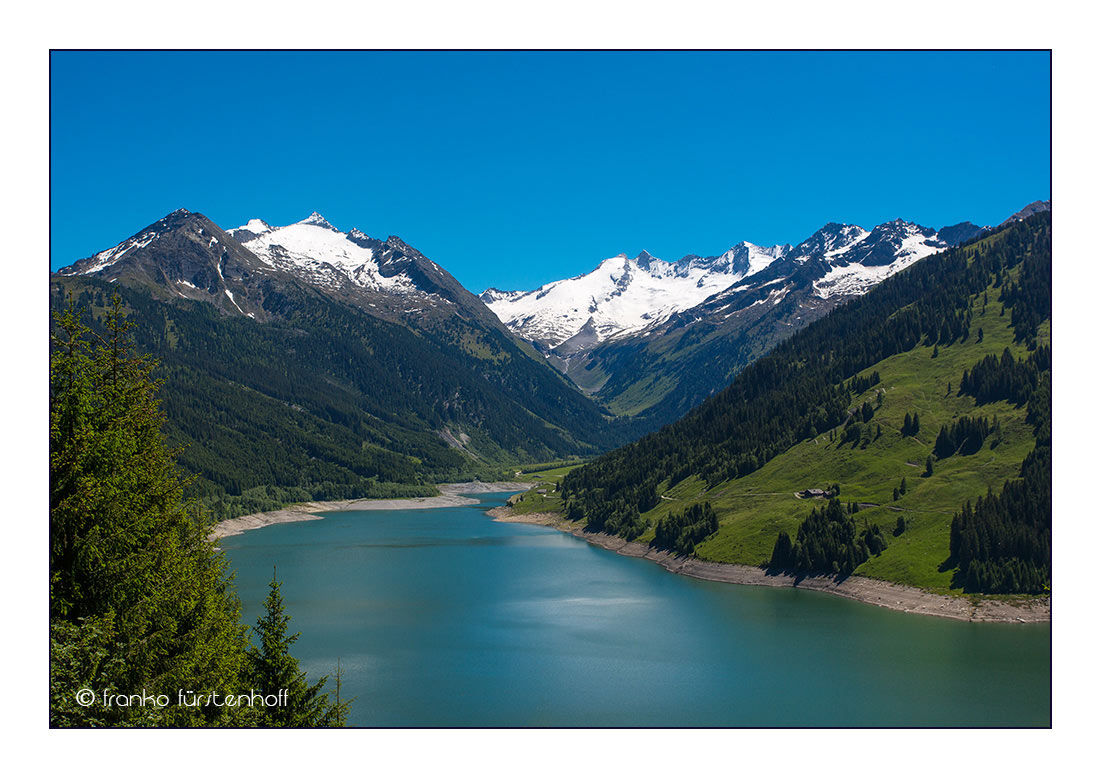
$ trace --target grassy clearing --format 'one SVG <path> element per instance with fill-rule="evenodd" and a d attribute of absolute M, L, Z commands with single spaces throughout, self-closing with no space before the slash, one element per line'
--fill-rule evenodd
<path fill-rule="evenodd" d="M 577 463 L 535 472 L 524 472 L 517 476 L 516 480 L 533 483 L 532 487 L 522 495 L 521 499 L 512 506 L 515 513 L 524 514 L 547 512 L 561 512 L 563 503 L 557 493 L 557 486 L 564 475 L 582 464 Z"/>
<path fill-rule="evenodd" d="M 1021 463 L 1034 446 L 1033 430 L 1026 424 L 1026 410 L 1002 401 L 978 407 L 972 398 L 957 393 L 962 374 L 985 356 L 1010 349 L 1019 360 L 1029 355 L 1024 345 L 1015 343 L 1009 315 L 997 300 L 999 289 L 989 288 L 985 294 L 974 295 L 969 339 L 939 348 L 921 346 L 879 362 L 861 373 L 879 372 L 880 382 L 852 400 L 850 409 L 856 411 L 867 401 L 877 410 L 865 426 L 869 433 L 856 442 L 843 442 L 843 425 L 798 444 L 749 475 L 708 488 L 695 476 L 673 486 L 659 485 L 660 504 L 644 515 L 649 527 L 639 541 L 653 540 L 657 522 L 671 511 L 680 511 L 695 503 L 709 501 L 721 519 L 719 531 L 695 547 L 695 554 L 703 560 L 754 565 L 767 563 L 780 530 L 795 538 L 799 524 L 824 500 L 799 498 L 798 491 L 840 484 L 840 500 L 861 504 L 856 523 L 878 524 L 889 539 L 889 547 L 857 568 L 855 573 L 941 593 L 960 593 L 951 587 L 954 570 L 947 567 L 951 519 L 966 501 L 1000 490 L 1006 480 L 1017 477 Z M 925 464 L 941 427 L 964 415 L 998 418 L 1001 432 L 988 438 L 976 454 L 964 456 L 959 454 L 934 462 L 932 475 L 925 477 Z M 545 471 L 515 508 L 521 513 L 561 511 L 554 487 L 569 467 Z M 904 416 L 916 412 L 920 418 L 920 431 L 914 436 L 901 435 Z M 1050 343 L 1050 322 L 1040 327 L 1040 343 Z M 906 493 L 895 501 L 892 495 L 905 478 Z M 905 530 L 894 536 L 899 517 L 904 518 Z"/>
<path fill-rule="evenodd" d="M 871 438 L 852 443 L 842 443 L 842 426 L 800 443 L 750 475 L 718 485 L 707 492 L 704 482 L 692 477 L 662 492 L 661 504 L 644 515 L 650 527 L 638 540 L 652 540 L 656 523 L 671 510 L 679 511 L 696 502 L 710 501 L 720 518 L 720 531 L 696 547 L 696 555 L 704 560 L 757 565 L 769 560 L 777 534 L 782 530 L 795 537 L 799 523 L 824 500 L 798 498 L 797 491 L 841 484 L 840 500 L 863 503 L 856 522 L 879 523 L 889 539 L 889 548 L 861 565 L 855 573 L 943 593 L 949 592 L 953 571 L 943 567 L 949 555 L 949 531 L 953 515 L 967 501 L 1000 489 L 1005 481 L 1016 476 L 1035 439 L 1025 420 L 1026 410 L 1003 402 L 977 407 L 971 397 L 957 395 L 962 374 L 988 353 L 1000 354 L 1007 346 L 1019 359 L 1028 356 L 1025 347 L 1014 343 L 1008 312 L 1003 316 L 993 288 L 983 311 L 983 295 L 975 295 L 969 340 L 937 349 L 922 346 L 886 359 L 864 372 L 879 371 L 881 382 L 853 400 L 850 408 L 857 409 L 866 401 L 875 407 L 882 390 L 882 403 L 869 423 Z M 963 415 L 997 416 L 1001 425 L 1000 437 L 988 439 L 979 452 L 968 456 L 957 455 L 934 463 L 932 476 L 924 477 L 925 463 L 941 426 Z M 552 510 L 561 503 L 550 494 L 524 498 L 524 511 Z M 915 412 L 920 415 L 920 430 L 914 438 L 901 436 L 904 415 Z M 908 492 L 894 502 L 893 491 L 905 478 Z M 906 529 L 898 536 L 893 536 L 899 515 L 906 519 Z M 1043 325 L 1040 340 L 1049 343 L 1049 325 Z"/>
<path fill-rule="evenodd" d="M 662 400 L 677 386 L 675 380 L 667 376 L 651 375 L 635 383 L 606 403 L 606 407 L 612 412 L 618 415 L 627 417 L 636 415 L 648 409 Z"/>
<path fill-rule="evenodd" d="M 1026 358 L 1026 348 L 1013 343 L 1013 333 L 990 288 L 990 301 L 982 312 L 982 295 L 976 297 L 969 340 L 940 348 L 935 359 L 932 347 L 922 347 L 888 358 L 871 369 L 880 372 L 881 383 L 853 400 L 852 407 L 877 402 L 877 391 L 884 391 L 882 405 L 869 423 L 876 437 L 867 444 L 840 442 L 841 426 L 833 442 L 828 431 L 796 446 L 748 476 L 721 484 L 707 493 L 698 481 L 685 482 L 666 494 L 679 502 L 665 502 L 647 516 L 653 521 L 675 506 L 708 499 L 721 517 L 720 531 L 695 549 L 701 559 L 750 564 L 767 562 L 778 531 L 785 530 L 794 538 L 798 525 L 821 500 L 803 500 L 794 495 L 803 489 L 841 484 L 840 500 L 879 505 L 861 509 L 856 520 L 879 524 L 888 533 L 890 547 L 855 570 L 859 574 L 945 593 L 949 588 L 953 571 L 942 567 L 949 555 L 949 533 L 952 517 L 964 502 L 1000 489 L 1004 481 L 1017 475 L 1022 461 L 1035 444 L 1031 429 L 1025 422 L 1026 409 L 999 402 L 978 408 L 971 397 L 957 395 L 961 374 L 985 355 L 1011 348 L 1018 358 Z M 974 456 L 956 455 L 934 463 L 932 477 L 924 477 L 924 464 L 941 426 L 963 415 L 998 416 L 1003 430 L 999 440 L 990 439 Z M 900 432 L 904 415 L 916 411 L 922 424 L 916 437 L 903 437 Z M 908 525 L 900 536 L 892 536 L 899 516 L 905 516 Z M 892 491 L 906 478 L 907 493 L 895 502 Z M 983 329 L 983 342 L 977 342 L 978 328 Z M 1049 343 L 1049 326 L 1041 334 Z"/>

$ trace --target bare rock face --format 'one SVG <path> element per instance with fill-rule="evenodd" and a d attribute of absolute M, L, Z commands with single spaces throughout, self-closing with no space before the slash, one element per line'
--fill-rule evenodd
<path fill-rule="evenodd" d="M 1045 201 L 1036 201 L 1031 203 L 1021 210 L 1011 216 L 999 226 L 1003 226 L 1010 223 L 1023 220 L 1036 213 L 1050 211 L 1052 210 L 1051 204 L 1051 200 Z"/>
<path fill-rule="evenodd" d="M 276 228 L 257 218 L 238 228 L 223 230 L 203 215 L 180 209 L 155 222 L 121 243 L 60 270 L 59 275 L 88 275 L 107 281 L 146 286 L 157 296 L 209 301 L 227 315 L 243 315 L 263 322 L 284 309 L 288 296 L 308 288 L 356 306 L 371 316 L 414 325 L 427 319 L 461 315 L 503 332 L 508 332 L 480 300 L 461 286 L 446 270 L 394 235 L 383 242 L 355 229 L 343 233 L 316 211 L 298 223 Z"/>

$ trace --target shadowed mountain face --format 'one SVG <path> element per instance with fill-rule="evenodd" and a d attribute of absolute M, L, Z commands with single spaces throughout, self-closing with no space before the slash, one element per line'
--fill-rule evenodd
<path fill-rule="evenodd" d="M 140 285 L 159 297 L 191 299 L 209 302 L 227 314 L 237 314 L 264 321 L 274 313 L 263 302 L 268 291 L 309 288 L 335 300 L 349 303 L 376 317 L 418 326 L 427 318 L 465 317 L 505 332 L 493 314 L 445 270 L 394 235 L 382 242 L 355 229 L 342 233 L 316 212 L 297 224 L 273 228 L 257 218 L 242 227 L 225 231 L 201 214 L 180 209 L 147 227 L 121 243 L 60 270 L 59 275 L 92 277 L 104 281 Z"/>
<path fill-rule="evenodd" d="M 952 247 L 969 241 L 980 235 L 985 229 L 967 221 L 958 224 L 944 227 L 938 233 L 939 237 Z"/>
<path fill-rule="evenodd" d="M 968 222 L 936 231 L 897 219 L 868 230 L 831 222 L 798 245 L 762 247 L 742 242 L 721 255 L 665 262 L 646 253 L 609 258 L 591 273 L 526 292 L 486 291 L 480 298 L 468 292 L 447 271 L 399 238 L 375 239 L 356 229 L 342 232 L 316 212 L 297 223 L 276 228 L 259 219 L 226 231 L 202 215 L 179 209 L 115 245 L 53 275 L 54 306 L 71 293 L 100 314 L 112 291 L 119 291 L 138 320 L 139 345 L 162 361 L 167 376 L 169 434 L 186 449 L 184 465 L 201 475 L 204 493 L 235 496 L 262 485 L 294 486 L 310 497 L 365 494 L 364 481 L 418 484 L 425 480 L 499 475 L 501 466 L 606 450 L 669 423 L 730 382 L 737 372 L 802 327 L 930 254 L 984 232 Z M 272 452 L 266 461 L 249 460 L 256 449 Z M 212 426 L 208 407 L 219 407 Z"/>
<path fill-rule="evenodd" d="M 526 344 L 516 340 L 482 302 L 436 264 L 395 236 L 381 242 L 354 230 L 344 234 L 316 214 L 297 224 L 275 229 L 257 219 L 240 229 L 225 231 L 200 214 L 180 210 L 157 221 L 116 246 L 73 264 L 52 277 L 52 303 L 57 309 L 68 295 L 100 315 L 113 293 L 119 293 L 135 321 L 139 348 L 161 361 L 168 435 L 185 449 L 180 463 L 201 477 L 197 493 L 231 501 L 258 487 L 290 488 L 298 499 L 378 494 L 377 483 L 419 484 L 444 479 L 501 476 L 504 465 L 596 452 L 625 440 L 609 416 L 553 369 Z"/>
<path fill-rule="evenodd" d="M 231 236 L 204 216 L 181 209 L 168 215 L 115 246 L 60 270 L 58 275 L 91 277 L 101 281 L 143 288 L 161 299 L 178 298 L 208 302 L 228 315 L 242 315 L 266 321 L 271 315 L 264 306 L 264 293 L 273 287 L 284 288 L 293 279 L 273 271 Z"/>

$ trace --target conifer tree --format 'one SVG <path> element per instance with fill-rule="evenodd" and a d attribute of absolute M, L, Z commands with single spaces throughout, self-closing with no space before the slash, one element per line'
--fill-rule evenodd
<path fill-rule="evenodd" d="M 120 301 L 115 297 L 99 336 L 83 323 L 73 302 L 55 318 L 50 379 L 50 551 L 51 725 L 199 725 L 233 722 L 235 712 L 222 706 L 188 707 L 182 705 L 82 706 L 73 703 L 77 689 L 86 688 L 169 696 L 174 702 L 180 689 L 235 692 L 244 655 L 244 630 L 237 624 L 239 605 L 226 586 L 225 561 L 206 539 L 201 519 L 182 496 L 183 484 L 161 433 L 162 420 L 149 361 L 133 354 Z"/>
<path fill-rule="evenodd" d="M 343 725 L 350 703 L 341 701 L 335 704 L 329 704 L 328 694 L 321 692 L 327 680 L 327 675 L 311 686 L 307 683 L 305 671 L 300 671 L 298 661 L 290 653 L 290 649 L 301 633 L 287 634 L 290 617 L 286 612 L 281 592 L 281 585 L 274 570 L 265 604 L 265 612 L 258 620 L 254 630 L 260 644 L 251 646 L 248 652 L 249 676 L 257 692 L 265 696 L 282 696 L 283 703 L 265 708 L 264 725 L 276 727 L 310 727 Z"/>
<path fill-rule="evenodd" d="M 784 569 L 790 567 L 793 562 L 792 556 L 793 552 L 792 544 L 789 536 L 785 531 L 781 531 L 778 536 L 775 544 L 773 548 L 773 552 L 769 566 L 775 569 Z"/>

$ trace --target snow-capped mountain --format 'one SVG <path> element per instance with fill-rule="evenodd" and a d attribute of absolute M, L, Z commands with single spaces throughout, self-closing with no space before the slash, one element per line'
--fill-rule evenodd
<path fill-rule="evenodd" d="M 59 271 L 63 275 L 92 275 L 109 282 L 127 279 L 158 288 L 165 295 L 214 302 L 221 310 L 264 320 L 269 316 L 262 303 L 269 293 L 300 282 L 384 319 L 410 321 L 428 316 L 461 314 L 501 329 L 499 321 L 448 272 L 394 235 L 380 241 L 355 228 L 343 233 L 316 211 L 301 221 L 280 228 L 255 217 L 242 226 L 225 231 L 202 215 L 179 209 L 120 243 Z"/>
<path fill-rule="evenodd" d="M 201 214 L 179 209 L 112 247 L 80 261 L 51 276 L 51 304 L 59 310 L 71 296 L 85 306 L 100 306 L 116 292 L 124 301 L 141 348 L 166 366 L 168 431 L 188 452 L 190 470 L 221 485 L 230 480 L 241 489 L 265 483 L 322 489 L 328 496 L 355 488 L 371 493 L 375 481 L 416 485 L 431 477 L 496 477 L 502 462 L 528 457 L 547 461 L 578 453 L 594 453 L 623 438 L 607 413 L 569 384 L 527 345 L 518 341 L 482 303 L 439 266 L 397 237 L 377 240 L 357 230 L 342 232 L 318 214 L 282 228 L 256 218 L 227 233 Z M 264 450 L 259 465 L 241 451 Z"/>
<path fill-rule="evenodd" d="M 830 222 L 801 243 L 797 245 L 791 253 L 791 257 L 798 261 L 803 262 L 813 256 L 818 256 L 830 258 L 841 254 L 853 246 L 865 240 L 871 233 L 859 226 Z"/>
<path fill-rule="evenodd" d="M 672 421 L 729 381 L 739 370 L 806 325 L 822 317 L 848 299 L 863 294 L 888 277 L 941 250 L 977 238 L 988 229 L 966 222 L 935 230 L 898 219 L 868 230 L 856 225 L 830 223 L 759 270 L 699 302 L 632 334 L 600 340 L 585 330 L 545 354 L 550 362 L 604 404 L 657 426 Z"/>
<path fill-rule="evenodd" d="M 743 241 L 719 256 L 703 257 L 689 255 L 671 264 L 643 253 L 632 259 L 623 254 L 604 261 L 592 272 L 565 280 L 556 281 L 529 292 L 488 290 L 480 297 L 513 332 L 549 353 L 562 349 L 575 356 L 579 343 L 571 339 L 579 335 L 586 347 L 639 333 L 730 289 L 741 291 L 776 282 L 813 258 L 825 263 L 825 273 L 814 282 L 814 294 L 821 298 L 862 294 L 886 277 L 951 244 L 932 229 L 898 219 L 868 230 L 856 225 L 829 223 L 794 248 L 789 245 L 762 247 Z M 967 240 L 972 234 L 953 228 Z"/>
<path fill-rule="evenodd" d="M 790 251 L 790 245 L 762 247 L 743 241 L 719 256 L 705 257 L 689 255 L 672 264 L 654 257 L 645 251 L 632 259 L 623 254 L 602 261 L 591 273 L 551 283 L 529 292 L 488 289 L 480 297 L 515 334 L 546 349 L 555 349 L 584 330 L 599 341 L 625 336 L 667 319 L 676 312 L 693 306 L 744 278 L 760 271 Z"/>
<path fill-rule="evenodd" d="M 313 212 L 306 219 L 284 227 L 272 227 L 260 219 L 252 219 L 245 225 L 227 231 L 240 240 L 244 246 L 271 267 L 292 273 L 316 285 L 338 288 L 350 284 L 369 290 L 397 293 L 412 293 L 418 289 L 404 274 L 384 274 L 379 263 L 378 249 L 383 245 L 356 229 L 346 233 L 340 231 L 317 212 Z"/>
<path fill-rule="evenodd" d="M 461 315 L 481 321 L 495 328 L 502 326 L 482 303 L 442 267 L 396 236 L 390 236 L 384 241 L 371 237 L 357 228 L 342 232 L 316 211 L 303 220 L 283 227 L 274 227 L 257 217 L 228 232 L 270 268 L 295 277 L 379 316 L 414 321 L 428 315 Z"/>
<path fill-rule="evenodd" d="M 664 424 L 725 385 L 741 368 L 802 327 L 932 253 L 977 237 L 987 229 L 967 222 L 936 230 L 898 219 L 868 229 L 852 224 L 828 223 L 797 245 L 758 246 L 744 241 L 717 256 L 688 255 L 672 263 L 648 254 L 607 258 L 591 272 L 528 291 L 488 290 L 476 298 L 445 270 L 399 238 L 375 239 L 357 229 L 342 231 L 316 212 L 293 224 L 279 227 L 257 217 L 227 232 L 201 214 L 180 209 L 138 231 L 125 240 L 59 271 L 58 283 L 89 277 L 88 288 L 107 288 L 98 282 L 139 289 L 172 310 L 197 310 L 195 303 L 210 303 L 224 315 L 277 325 L 308 311 L 325 310 L 325 321 L 364 313 L 383 329 L 398 323 L 395 337 L 414 333 L 456 363 L 478 362 L 478 374 L 500 382 L 531 380 L 540 381 L 548 363 L 565 374 L 611 413 L 632 415 L 640 423 Z M 489 419 L 494 400 L 480 397 L 469 418 Z M 547 390 L 560 405 L 561 378 L 551 373 Z M 1049 202 L 1031 204 L 1013 218 L 1049 208 Z M 444 403 L 449 408 L 466 401 L 456 394 Z M 532 342 L 542 357 L 516 339 Z"/>
<path fill-rule="evenodd" d="M 852 240 L 844 248 L 835 248 L 819 255 L 830 268 L 826 274 L 814 283 L 814 293 L 823 299 L 838 295 L 850 296 L 863 294 L 882 280 L 927 256 L 949 247 L 947 242 L 939 238 L 936 231 L 899 219 L 876 226 L 870 233 L 856 227 L 860 236 Z"/>

